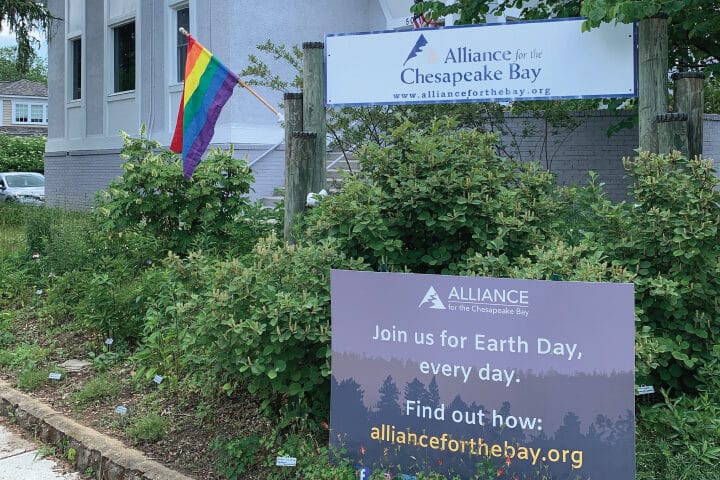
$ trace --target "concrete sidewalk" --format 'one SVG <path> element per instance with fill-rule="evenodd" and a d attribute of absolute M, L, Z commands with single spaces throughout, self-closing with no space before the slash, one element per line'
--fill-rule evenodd
<path fill-rule="evenodd" d="M 0 423 L 0 480 L 79 480 L 80 476 L 76 473 L 62 474 L 62 468 L 53 461 L 38 457 L 38 445 L 30 442 L 8 429 L 5 424 L 8 420 L 2 419 Z"/>

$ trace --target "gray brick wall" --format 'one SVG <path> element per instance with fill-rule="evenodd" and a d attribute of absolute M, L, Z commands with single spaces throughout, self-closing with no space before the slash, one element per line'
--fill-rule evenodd
<path fill-rule="evenodd" d="M 609 137 L 607 133 L 609 128 L 625 118 L 605 112 L 589 112 L 573 115 L 572 127 L 554 127 L 543 120 L 529 116 L 510 116 L 506 118 L 507 126 L 501 137 L 504 153 L 510 157 L 525 161 L 536 161 L 556 175 L 560 185 L 585 184 L 588 179 L 588 171 L 597 172 L 599 181 L 605 183 L 605 190 L 611 199 L 620 200 L 627 198 L 628 181 L 624 177 L 622 157 L 632 156 L 637 145 L 637 129 L 623 129 Z"/>
<path fill-rule="evenodd" d="M 560 185 L 583 184 L 587 182 L 589 170 L 595 171 L 609 198 L 616 200 L 627 199 L 628 185 L 621 158 L 634 155 L 637 144 L 637 129 L 624 129 L 608 137 L 608 128 L 624 118 L 603 112 L 588 112 L 576 116 L 576 124 L 571 128 L 555 128 L 534 117 L 507 117 L 507 127 L 501 136 L 504 154 L 523 161 L 536 161 L 555 174 Z M 106 188 L 111 180 L 122 173 L 121 162 L 117 150 L 71 152 L 65 155 L 46 154 L 45 168 L 47 179 L 46 195 L 50 205 L 71 208 L 87 208 L 93 205 L 96 191 Z M 272 145 L 235 146 L 235 158 L 247 157 L 249 162 L 262 158 L 252 165 L 255 182 L 251 198 L 255 200 L 272 195 L 273 191 L 284 184 L 284 146 L 280 145 L 268 152 Z M 706 115 L 704 125 L 704 156 L 715 160 L 716 168 L 720 166 L 720 115 Z"/>
<path fill-rule="evenodd" d="M 716 171 L 720 171 L 720 115 L 712 114 L 704 114 L 703 135 L 703 156 L 714 160 Z"/>
<path fill-rule="evenodd" d="M 48 205 L 74 210 L 91 208 L 94 204 L 96 192 L 104 189 L 116 178 L 122 174 L 122 160 L 119 156 L 119 150 L 77 151 L 65 155 L 45 154 L 46 196 Z M 253 201 L 271 195 L 276 187 L 282 187 L 284 183 L 284 146 L 274 149 L 253 166 L 253 173 L 255 180 L 250 196 Z M 272 146 L 258 145 L 245 148 L 235 148 L 234 154 L 235 158 L 247 158 L 249 163 L 268 151 Z"/>
<path fill-rule="evenodd" d="M 113 179 L 122 174 L 122 161 L 119 155 L 119 150 L 105 150 L 101 151 L 86 151 L 70 152 L 65 155 L 45 155 L 46 197 L 48 205 L 71 209 L 85 209 L 94 206 L 96 192 L 105 189 Z"/>

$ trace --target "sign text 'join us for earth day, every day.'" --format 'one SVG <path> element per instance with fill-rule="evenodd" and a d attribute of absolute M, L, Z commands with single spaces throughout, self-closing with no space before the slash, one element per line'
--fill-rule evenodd
<path fill-rule="evenodd" d="M 430 470 L 467 479 L 475 474 L 477 465 L 491 464 L 501 478 L 634 479 L 634 293 L 632 284 L 571 282 L 346 271 L 331 271 L 332 323 L 331 444 L 338 451 L 344 451 L 357 467 L 360 478 L 378 470 L 394 477 Z"/>
<path fill-rule="evenodd" d="M 636 30 L 634 24 L 605 24 L 586 32 L 581 31 L 583 19 L 554 20 L 350 34 L 326 35 L 326 106 L 477 102 L 592 98 L 624 98 L 636 96 Z"/>

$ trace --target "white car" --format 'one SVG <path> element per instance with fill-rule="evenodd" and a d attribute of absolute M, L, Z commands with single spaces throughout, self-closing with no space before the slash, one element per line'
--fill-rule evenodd
<path fill-rule="evenodd" d="M 5 173 L 0 173 L 0 202 L 15 202 L 40 205 L 44 204 L 45 200 L 45 178 L 42 174 L 30 172 L 9 172 Z"/>

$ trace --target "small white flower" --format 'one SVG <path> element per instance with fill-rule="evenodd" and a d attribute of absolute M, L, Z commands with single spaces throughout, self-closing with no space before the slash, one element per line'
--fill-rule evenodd
<path fill-rule="evenodd" d="M 35 291 L 36 295 L 42 295 L 44 293 L 42 289 L 39 289 Z"/>

